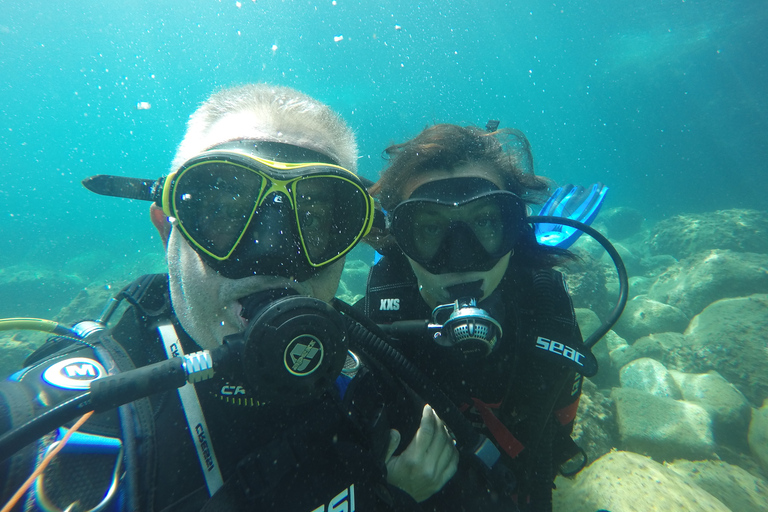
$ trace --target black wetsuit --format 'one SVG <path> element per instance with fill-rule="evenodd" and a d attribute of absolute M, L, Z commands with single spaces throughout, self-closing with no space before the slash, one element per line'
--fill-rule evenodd
<path fill-rule="evenodd" d="M 478 305 L 501 323 L 503 335 L 489 356 L 480 360 L 468 360 L 437 344 L 426 334 L 420 337 L 402 335 L 393 341 L 395 347 L 434 381 L 488 438 L 494 440 L 502 453 L 502 460 L 515 474 L 517 486 L 515 499 L 523 510 L 550 510 L 551 490 L 556 468 L 580 451 L 570 437 L 581 390 L 581 377 L 576 371 L 581 352 L 586 354 L 570 298 L 561 274 L 553 270 L 536 270 L 516 267 L 510 262 L 510 267 L 496 291 Z M 431 310 L 419 294 L 416 278 L 403 255 L 396 253 L 383 258 L 371 269 L 366 297 L 355 305 L 376 323 L 386 324 L 402 320 L 431 318 Z M 472 510 L 456 504 L 471 502 L 479 489 L 466 485 L 468 477 L 459 472 L 442 491 L 423 504 L 435 510 Z M 477 499 L 495 502 L 494 489 L 488 488 L 485 496 Z"/>
<path fill-rule="evenodd" d="M 364 400 L 351 400 L 354 390 L 379 386 L 365 368 L 350 380 L 336 382 L 338 386 L 310 403 L 290 407 L 280 403 L 259 404 L 248 392 L 248 384 L 235 377 L 221 376 L 194 385 L 209 430 L 195 429 L 198 442 L 205 435 L 205 458 L 198 457 L 177 391 L 159 393 L 109 412 L 94 415 L 80 431 L 122 439 L 124 451 L 119 492 L 106 510 L 179 511 L 278 510 L 308 512 L 418 509 L 414 501 L 403 492 L 386 484 L 383 460 L 389 435 L 374 393 L 366 390 Z M 131 295 L 134 305 L 128 309 L 115 327 L 95 341 L 88 337 L 92 347 L 59 337 L 28 359 L 29 366 L 0 385 L 0 433 L 83 391 L 54 386 L 41 379 L 46 370 L 60 361 L 70 361 L 72 375 L 92 372 L 88 359 L 122 371 L 168 359 L 156 328 L 159 323 L 172 321 L 185 354 L 200 350 L 178 324 L 171 310 L 166 276 L 147 276 L 135 284 Z M 100 502 L 109 486 L 117 455 L 80 454 L 59 455 L 45 473 L 45 490 L 61 510 L 79 498 L 85 511 Z M 41 452 L 51 439 L 43 439 L 20 452 L 0 465 L 0 498 L 3 504 L 31 473 Z M 202 467 L 213 462 L 210 454 L 214 452 L 225 484 L 213 498 L 209 497 Z M 29 493 L 14 510 L 22 510 L 25 503 L 33 503 L 34 493 Z"/>

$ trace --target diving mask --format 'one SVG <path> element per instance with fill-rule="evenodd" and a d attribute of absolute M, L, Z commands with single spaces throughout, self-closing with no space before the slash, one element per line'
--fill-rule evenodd
<path fill-rule="evenodd" d="M 488 271 L 506 254 L 512 250 L 523 229 L 525 214 L 525 208 L 521 200 L 513 193 L 501 190 L 489 180 L 475 177 L 463 177 L 438 180 L 426 183 L 414 190 L 409 199 L 401 203 L 394 209 L 391 219 L 391 230 L 402 251 L 432 274 L 481 271 Z"/>
<path fill-rule="evenodd" d="M 192 158 L 170 175 L 155 182 L 108 176 L 95 176 L 82 183 L 96 193 L 155 201 L 206 263 L 227 278 L 236 279 L 258 274 L 291 277 L 301 282 L 340 258 L 355 246 L 370 230 L 374 217 L 373 201 L 358 177 L 323 154 L 296 146 L 273 142 L 242 140 L 218 145 Z"/>

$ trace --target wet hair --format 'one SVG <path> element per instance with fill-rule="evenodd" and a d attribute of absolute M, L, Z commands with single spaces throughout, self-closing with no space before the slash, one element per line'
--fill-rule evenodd
<path fill-rule="evenodd" d="M 520 130 L 505 129 L 490 133 L 473 126 L 463 127 L 450 124 L 438 124 L 427 128 L 414 138 L 403 143 L 389 146 L 384 152 L 390 163 L 370 192 L 378 197 L 383 207 L 388 210 L 405 200 L 404 193 L 405 185 L 415 177 L 439 170 L 451 171 L 457 167 L 471 163 L 482 163 L 495 170 L 505 189 L 516 194 L 528 203 L 538 202 L 546 196 L 551 184 L 550 180 L 534 174 L 532 157 L 528 140 Z"/>
<path fill-rule="evenodd" d="M 265 84 L 248 84 L 223 89 L 215 93 L 202 103 L 189 119 L 185 136 L 178 148 L 171 167 L 172 172 L 203 150 L 226 141 L 216 139 L 210 128 L 225 116 L 242 114 L 253 119 L 248 133 L 237 134 L 238 138 L 253 138 L 297 145 L 324 153 L 349 170 L 356 172 L 358 148 L 353 131 L 331 108 L 319 101 L 292 88 Z"/>
<path fill-rule="evenodd" d="M 463 127 L 451 124 L 438 124 L 427 128 L 414 138 L 406 142 L 389 146 L 384 152 L 390 161 L 380 178 L 368 191 L 378 199 L 385 210 L 390 211 L 405 199 L 406 185 L 414 178 L 438 171 L 453 171 L 464 164 L 482 163 L 494 170 L 504 189 L 514 193 L 526 203 L 531 204 L 541 203 L 547 197 L 553 182 L 534 173 L 532 152 L 526 136 L 520 130 L 506 129 L 489 132 L 474 126 Z M 534 231 L 526 224 L 526 229 L 516 245 L 513 259 L 516 263 L 541 268 L 557 264 L 562 256 L 569 257 L 569 253 L 563 250 L 539 245 L 536 241 Z"/>

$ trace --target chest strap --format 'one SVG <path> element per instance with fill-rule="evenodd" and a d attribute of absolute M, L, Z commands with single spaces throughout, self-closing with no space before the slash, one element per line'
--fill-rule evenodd
<path fill-rule="evenodd" d="M 506 427 L 496 416 L 491 409 L 499 409 L 502 403 L 488 404 L 474 397 L 472 399 L 475 408 L 480 415 L 484 423 L 498 444 L 500 448 L 512 458 L 516 458 L 524 449 L 525 447 Z M 466 404 L 461 409 L 465 410 L 470 406 Z"/>
<path fill-rule="evenodd" d="M 177 389 L 192 440 L 196 450 L 208 490 L 209 496 L 213 496 L 223 485 L 223 480 L 218 461 L 216 457 L 209 432 L 195 387 L 191 382 Z M 167 357 L 170 358 L 184 355 L 179 338 L 172 324 L 164 324 L 157 327 L 164 346 Z"/>

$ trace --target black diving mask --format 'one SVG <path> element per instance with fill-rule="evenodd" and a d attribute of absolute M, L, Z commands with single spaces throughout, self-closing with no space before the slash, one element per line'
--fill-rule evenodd
<path fill-rule="evenodd" d="M 488 271 L 505 255 L 512 250 L 523 229 L 526 209 L 519 197 L 510 192 L 501 190 L 491 181 L 476 177 L 457 177 L 428 182 L 415 189 L 409 199 L 401 203 L 393 210 L 390 224 L 392 232 L 403 253 L 433 274 L 480 271 Z"/>
<path fill-rule="evenodd" d="M 175 226 L 206 263 L 227 278 L 236 279 L 258 274 L 291 277 L 301 282 L 346 254 L 370 231 L 374 214 L 373 201 L 358 177 L 322 153 L 287 144 L 242 139 L 218 145 L 192 158 L 170 175 L 155 182 L 109 176 L 95 176 L 82 183 L 96 193 L 155 201 L 169 218 L 175 219 Z"/>

